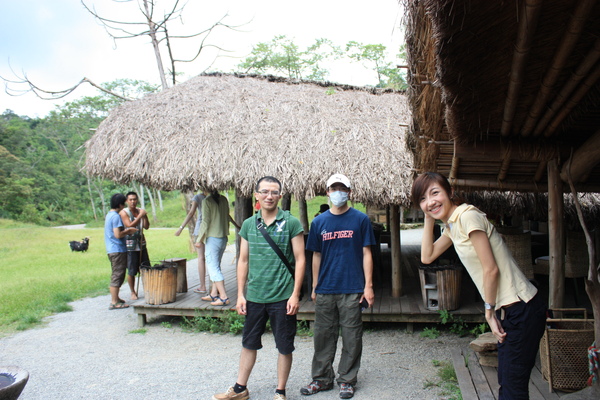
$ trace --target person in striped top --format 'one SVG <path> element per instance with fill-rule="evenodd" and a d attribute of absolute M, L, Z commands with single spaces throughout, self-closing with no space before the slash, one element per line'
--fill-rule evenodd
<path fill-rule="evenodd" d="M 245 316 L 239 369 L 236 384 L 223 393 L 214 395 L 212 400 L 245 400 L 249 398 L 247 383 L 257 357 L 257 350 L 262 348 L 261 337 L 265 330 L 267 321 L 269 319 L 278 351 L 277 372 L 278 380 L 274 400 L 285 400 L 287 382 L 292 364 L 292 355 L 296 330 L 296 314 L 298 310 L 301 290 L 305 269 L 305 261 L 303 229 L 299 220 L 286 211 L 282 210 L 277 206 L 282 193 L 281 183 L 271 175 L 259 179 L 255 188 L 255 196 L 260 205 L 259 211 L 253 216 L 245 220 L 239 233 L 241 237 L 240 252 L 237 265 L 238 299 L 236 305 L 237 313 Z M 261 224 L 293 269 L 294 275 L 267 241 L 259 229 Z"/>

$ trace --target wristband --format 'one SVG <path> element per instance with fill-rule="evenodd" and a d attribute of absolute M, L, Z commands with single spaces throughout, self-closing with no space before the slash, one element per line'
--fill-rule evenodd
<path fill-rule="evenodd" d="M 179 229 L 183 229 L 183 226 L 180 226 Z"/>
<path fill-rule="evenodd" d="M 484 302 L 484 308 L 487 310 L 494 310 L 495 308 L 495 304 L 491 304 L 486 302 L 485 304 Z"/>

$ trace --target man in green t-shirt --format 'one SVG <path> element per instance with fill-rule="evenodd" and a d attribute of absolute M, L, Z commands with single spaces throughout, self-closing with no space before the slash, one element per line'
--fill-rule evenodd
<path fill-rule="evenodd" d="M 259 212 L 245 220 L 240 231 L 241 241 L 237 270 L 238 298 L 236 306 L 238 314 L 246 316 L 244 326 L 239 369 L 236 384 L 223 393 L 214 395 L 212 400 L 245 400 L 249 398 L 249 392 L 246 386 L 257 356 L 257 350 L 262 348 L 261 337 L 269 319 L 279 354 L 277 364 L 278 380 L 274 400 L 286 400 L 285 390 L 292 363 L 292 355 L 296 330 L 296 316 L 299 306 L 299 300 L 305 269 L 305 262 L 303 229 L 299 221 L 288 212 L 278 208 L 278 203 L 281 196 L 281 183 L 273 176 L 265 176 L 258 181 L 255 190 L 255 196 L 260 205 Z M 260 223 L 278 247 L 294 269 L 294 276 L 264 237 L 259 228 Z"/>

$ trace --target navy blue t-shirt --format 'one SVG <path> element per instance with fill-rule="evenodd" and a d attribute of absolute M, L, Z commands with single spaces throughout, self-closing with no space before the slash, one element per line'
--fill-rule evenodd
<path fill-rule="evenodd" d="M 336 294 L 363 293 L 365 282 L 363 267 L 363 247 L 376 244 L 371 223 L 368 217 L 363 213 L 350 207 L 346 212 L 340 215 L 336 215 L 328 211 L 316 217 L 312 223 L 309 234 L 306 248 L 311 251 L 321 253 L 321 260 L 317 286 L 314 292 L 322 294 Z"/>

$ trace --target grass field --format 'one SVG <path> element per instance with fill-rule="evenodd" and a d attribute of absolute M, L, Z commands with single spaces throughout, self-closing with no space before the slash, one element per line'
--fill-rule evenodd
<path fill-rule="evenodd" d="M 70 310 L 69 302 L 82 298 L 107 294 L 111 271 L 109 261 L 106 255 L 104 241 L 103 221 L 95 221 L 86 225 L 85 229 L 68 229 L 43 227 L 0 219 L 0 313 L 0 335 L 29 328 L 40 323 L 43 318 L 49 315 Z M 195 252 L 190 252 L 189 238 L 185 233 L 178 237 L 174 236 L 175 228 L 184 220 L 183 198 L 179 196 L 168 199 L 164 204 L 164 210 L 158 212 L 157 221 L 151 221 L 151 229 L 146 232 L 150 260 L 154 263 L 167 258 L 180 257 L 189 259 L 197 257 Z M 71 252 L 68 241 L 79 240 L 87 236 L 91 237 L 89 249 L 86 253 Z M 316 197 L 308 202 L 308 215 L 311 222 L 321 203 L 326 203 L 327 197 Z M 293 200 L 291 210 L 293 215 L 298 215 L 298 204 Z M 230 244 L 235 240 L 235 232 L 232 228 L 229 240 Z M 357 209 L 364 211 L 362 204 L 353 204 Z"/>
<path fill-rule="evenodd" d="M 40 322 L 42 318 L 57 312 L 69 311 L 68 302 L 85 297 L 107 294 L 111 271 L 109 261 L 106 255 L 102 228 L 72 230 L 31 226 L 15 226 L 3 219 L 0 223 L 0 256 L 2 260 L 0 267 L 0 333 L 26 329 Z M 153 263 L 166 258 L 177 257 L 191 258 L 196 256 L 189 253 L 188 237 L 174 237 L 174 229 L 151 229 L 146 233 L 150 258 Z M 79 240 L 86 236 L 91 237 L 88 252 L 71 252 L 68 242 L 72 240 Z"/>

